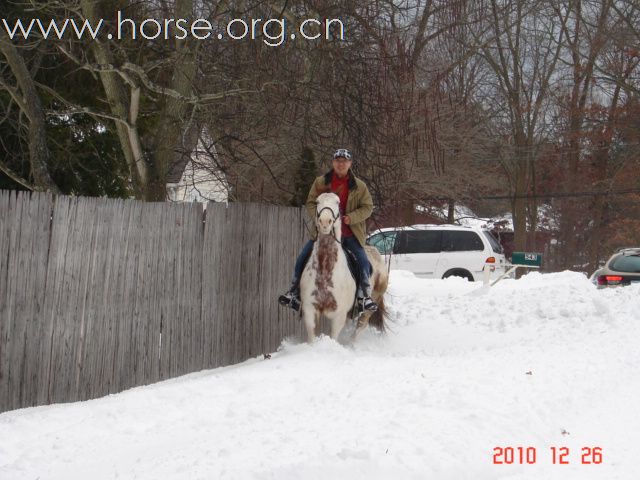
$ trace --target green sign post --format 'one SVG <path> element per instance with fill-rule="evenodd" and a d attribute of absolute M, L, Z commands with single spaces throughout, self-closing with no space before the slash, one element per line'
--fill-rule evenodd
<path fill-rule="evenodd" d="M 542 253 L 520 252 L 513 252 L 511 262 L 511 267 L 506 272 L 491 283 L 491 287 L 502 279 L 508 276 L 519 267 L 526 268 L 540 268 L 542 263 Z"/>
<path fill-rule="evenodd" d="M 542 263 L 542 253 L 514 252 L 513 252 L 511 261 L 512 265 L 536 268 L 540 268 Z"/>

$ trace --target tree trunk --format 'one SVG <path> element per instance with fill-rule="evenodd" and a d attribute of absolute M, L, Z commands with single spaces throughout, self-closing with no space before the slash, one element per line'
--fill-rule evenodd
<path fill-rule="evenodd" d="M 183 98 L 176 98 L 172 96 L 166 98 L 160 117 L 160 123 L 155 140 L 153 153 L 154 175 L 151 182 L 148 196 L 150 200 L 162 201 L 166 200 L 166 179 L 177 156 L 177 149 L 182 144 L 181 139 L 183 134 L 189 126 L 188 118 L 185 118 L 189 111 L 189 106 Z M 197 47 L 184 40 L 175 39 L 175 60 L 171 88 L 185 97 L 190 97 L 193 91 L 197 68 L 196 56 L 195 52 Z M 191 18 L 193 14 L 193 0 L 176 0 L 175 13 L 176 18 Z"/>
<path fill-rule="evenodd" d="M 149 174 L 136 125 L 137 108 L 131 108 L 133 102 L 137 102 L 136 92 L 132 92 L 131 101 L 128 97 L 126 89 L 122 79 L 115 71 L 103 71 L 99 74 L 112 114 L 121 120 L 116 122 L 116 129 L 122 150 L 124 154 L 135 189 L 137 198 L 144 198 L 148 190 Z M 113 57 L 107 45 L 96 40 L 91 42 L 91 48 L 97 63 L 101 65 L 113 65 Z M 80 4 L 84 15 L 94 25 L 98 23 L 100 17 L 96 0 L 81 0 Z"/>
<path fill-rule="evenodd" d="M 21 98 L 15 98 L 29 120 L 29 140 L 28 144 L 31 169 L 34 186 L 38 189 L 52 192 L 57 194 L 62 193 L 51 177 L 49 170 L 50 154 L 47 143 L 47 134 L 45 116 L 41 101 L 30 73 L 22 57 L 15 46 L 4 35 L 0 39 L 0 50 L 5 56 L 21 92 Z M 15 91 L 16 97 L 20 94 Z"/>
<path fill-rule="evenodd" d="M 450 200 L 448 204 L 447 221 L 448 224 L 453 224 L 455 221 L 455 202 L 454 200 Z"/>

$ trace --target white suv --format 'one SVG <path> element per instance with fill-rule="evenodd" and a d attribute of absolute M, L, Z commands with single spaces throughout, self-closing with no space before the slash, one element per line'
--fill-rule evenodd
<path fill-rule="evenodd" d="M 482 280 L 485 264 L 492 272 L 492 276 L 504 274 L 506 261 L 502 247 L 496 238 L 486 229 L 453 225 L 414 225 L 412 226 L 380 229 L 368 236 L 367 244 L 375 246 L 390 264 L 391 269 L 409 270 L 417 276 L 425 278 L 444 278 L 455 276 L 466 278 L 470 281 Z"/>

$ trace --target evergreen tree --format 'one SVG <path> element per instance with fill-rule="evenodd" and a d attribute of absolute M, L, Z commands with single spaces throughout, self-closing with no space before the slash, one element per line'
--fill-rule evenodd
<path fill-rule="evenodd" d="M 308 147 L 303 147 L 300 158 L 300 162 L 296 174 L 294 182 L 295 191 L 291 203 L 292 206 L 300 207 L 304 205 L 306 201 L 310 187 L 315 179 L 317 166 L 316 167 L 315 157 L 312 149 Z"/>

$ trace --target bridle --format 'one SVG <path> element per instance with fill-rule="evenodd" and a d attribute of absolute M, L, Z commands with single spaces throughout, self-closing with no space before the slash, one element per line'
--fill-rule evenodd
<path fill-rule="evenodd" d="M 329 210 L 334 223 L 338 220 L 340 216 L 339 211 L 336 213 L 331 207 L 327 206 L 326 206 L 317 211 L 316 220 L 318 220 L 321 214 L 324 210 Z M 333 228 L 333 224 L 331 230 L 331 235 L 334 239 L 337 242 L 341 244 L 341 240 L 339 242 L 335 236 L 335 231 Z"/>
<path fill-rule="evenodd" d="M 317 211 L 317 214 L 316 219 L 320 219 L 319 218 L 321 214 L 324 210 L 329 210 L 333 219 L 334 222 L 338 219 L 339 215 L 339 211 L 338 213 L 334 213 L 333 209 L 331 207 L 327 206 L 326 206 L 321 209 Z"/>

